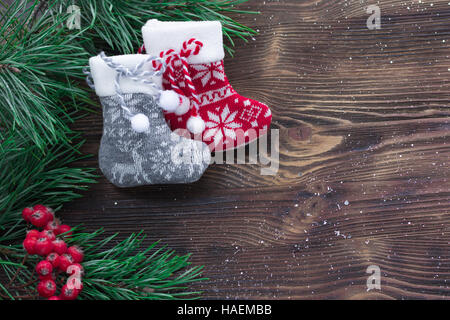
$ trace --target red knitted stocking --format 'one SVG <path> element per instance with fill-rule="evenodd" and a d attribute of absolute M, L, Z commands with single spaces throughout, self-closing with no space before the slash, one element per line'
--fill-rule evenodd
<path fill-rule="evenodd" d="M 238 147 L 251 141 L 256 139 L 262 134 L 266 133 L 270 126 L 272 117 L 270 109 L 265 105 L 255 100 L 244 97 L 238 94 L 231 86 L 225 73 L 224 68 L 223 61 L 219 61 L 207 64 L 189 64 L 189 71 L 200 102 L 199 115 L 205 122 L 206 128 L 203 134 L 203 141 L 210 145 L 214 150 L 218 151 Z M 179 116 L 174 113 L 166 113 L 166 119 L 173 130 L 186 128 L 188 120 L 191 116 L 193 108 L 187 114 Z M 176 81 L 183 90 L 185 95 L 192 99 L 192 97 L 183 78 L 182 67 L 175 71 Z M 173 89 L 168 80 L 169 76 L 167 72 L 164 77 L 166 90 Z"/>
<path fill-rule="evenodd" d="M 166 59 L 168 67 L 164 77 L 164 89 L 174 91 L 189 98 L 191 104 L 190 108 L 179 112 L 164 114 L 172 130 L 181 129 L 189 129 L 192 133 L 192 119 L 200 117 L 203 121 L 201 129 L 203 141 L 210 145 L 211 149 L 217 151 L 232 149 L 248 143 L 256 139 L 270 128 L 272 114 L 269 108 L 261 102 L 241 96 L 231 86 L 225 73 L 223 61 L 224 56 L 222 38 L 222 28 L 220 22 L 215 21 L 199 22 L 162 22 L 155 20 L 150 20 L 143 28 L 145 47 L 150 55 L 157 55 Z"/>

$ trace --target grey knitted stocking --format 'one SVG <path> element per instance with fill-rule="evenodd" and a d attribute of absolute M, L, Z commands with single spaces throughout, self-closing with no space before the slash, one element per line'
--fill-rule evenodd
<path fill-rule="evenodd" d="M 130 122 L 121 106 L 121 102 L 118 96 L 101 97 L 104 119 L 104 130 L 100 148 L 99 157 L 100 168 L 108 180 L 118 187 L 131 187 L 150 184 L 172 184 L 191 183 L 200 179 L 210 163 L 210 150 L 205 143 L 184 138 L 172 132 L 166 123 L 162 110 L 151 95 L 140 93 L 123 95 L 126 104 L 133 114 L 144 114 L 149 118 L 150 124 L 149 129 L 145 132 L 139 133 L 132 129 Z"/>

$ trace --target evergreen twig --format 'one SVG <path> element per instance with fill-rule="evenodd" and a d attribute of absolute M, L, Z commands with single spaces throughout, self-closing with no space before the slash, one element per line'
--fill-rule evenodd
<path fill-rule="evenodd" d="M 48 142 L 53 143 L 62 140 L 69 140 L 69 125 L 73 120 L 70 113 L 82 109 L 83 104 L 90 100 L 87 92 L 74 86 L 73 78 L 82 78 L 82 69 L 89 55 L 82 47 L 83 40 L 81 32 L 69 32 L 60 25 L 68 18 L 67 14 L 51 17 L 44 15 L 37 19 L 35 23 L 30 25 L 26 24 L 39 1 L 16 1 L 5 9 L 0 1 L 0 64 L 0 127 L 0 141 L 7 138 L 4 128 L 10 128 L 16 131 L 20 136 L 36 145 L 43 151 Z"/>
<path fill-rule="evenodd" d="M 96 43 L 100 42 L 103 50 L 109 49 L 124 54 L 136 53 L 137 49 L 142 45 L 141 27 L 150 19 L 157 19 L 163 21 L 189 21 L 218 20 L 222 22 L 224 35 L 230 42 L 225 47 L 229 54 L 233 53 L 232 45 L 234 47 L 233 37 L 237 37 L 247 41 L 248 37 L 257 34 L 254 30 L 241 24 L 229 17 L 223 14 L 238 13 L 250 14 L 255 12 L 241 10 L 235 7 L 248 0 L 174 0 L 170 1 L 150 0 L 85 0 L 69 2 L 80 7 L 82 26 L 88 26 L 87 37 L 92 40 L 86 48 L 93 54 L 98 54 Z M 68 0 L 59 0 L 62 11 Z"/>
<path fill-rule="evenodd" d="M 149 19 L 185 21 L 190 20 L 220 20 L 223 24 L 224 35 L 233 46 L 233 37 L 245 40 L 255 32 L 228 17 L 223 13 L 251 13 L 238 10 L 235 6 L 247 0 L 190 0 L 186 1 L 132 0 L 16 0 L 7 4 L 0 0 L 0 228 L 0 299 L 37 299 L 35 288 L 36 277 L 33 271 L 38 258 L 26 255 L 20 243 L 25 238 L 26 228 L 19 211 L 30 204 L 39 202 L 58 209 L 63 204 L 80 196 L 77 191 L 86 190 L 88 185 L 95 182 L 92 169 L 75 167 L 73 163 L 85 157 L 79 152 L 83 144 L 81 136 L 70 129 L 71 124 L 81 116 L 80 112 L 92 107 L 93 103 L 81 82 L 83 78 L 82 70 L 90 56 L 107 47 L 122 54 L 134 53 L 141 43 L 141 26 Z M 102 230 L 91 233 L 75 232 L 72 241 L 85 247 L 86 255 L 83 299 L 169 299 L 196 298 L 200 292 L 184 292 L 189 283 L 201 280 L 202 266 L 190 267 L 189 255 L 179 256 L 164 247 L 157 249 L 158 242 L 143 249 L 144 236 L 140 233 L 117 243 L 117 235 L 105 237 Z M 71 17 L 65 10 L 74 3 L 81 8 L 82 30 L 69 30 L 64 26 Z M 231 54 L 233 49 L 226 47 Z"/>
<path fill-rule="evenodd" d="M 95 182 L 92 169 L 74 167 L 72 163 L 85 157 L 79 152 L 83 143 L 80 139 L 80 135 L 72 131 L 69 127 L 90 102 L 88 93 L 78 86 L 77 79 L 82 79 L 82 69 L 89 55 L 82 46 L 82 30 L 71 34 L 59 25 L 55 25 L 55 21 L 62 23 L 68 19 L 68 15 L 64 14 L 54 17 L 39 14 L 33 22 L 29 20 L 39 2 L 17 0 L 7 4 L 0 0 L 0 191 L 0 292 L 2 298 L 33 298 L 36 290 L 32 284 L 26 285 L 32 274 L 32 264 L 37 262 L 34 258 L 24 260 L 25 254 L 19 243 L 25 238 L 26 226 L 22 221 L 20 213 L 23 208 L 37 202 L 43 202 L 56 208 L 80 196 L 77 192 L 86 189 L 87 185 Z M 48 0 L 50 8 L 57 2 Z"/>
<path fill-rule="evenodd" d="M 79 299 L 128 300 L 181 299 L 196 299 L 200 293 L 195 291 L 185 291 L 190 283 L 204 280 L 201 276 L 203 266 L 192 267 L 189 261 L 190 255 L 179 256 L 164 247 L 157 248 L 160 242 L 155 242 L 146 248 L 142 248 L 145 237 L 142 233 L 132 235 L 121 241 L 117 241 L 118 234 L 103 238 L 104 231 L 101 229 L 91 233 L 75 231 L 71 239 L 66 240 L 70 244 L 82 245 L 85 253 L 85 258 L 82 264 L 85 271 L 83 278 L 83 290 Z M 16 268 L 3 268 L 10 278 L 7 286 L 3 286 L 0 280 L 0 298 L 7 299 L 15 299 L 32 298 L 32 287 L 38 279 L 33 270 L 38 258 L 28 256 L 19 245 L 13 245 L 11 252 L 15 252 L 14 257 L 0 254 L 0 261 L 5 261 L 22 259 L 22 263 Z M 21 284 L 10 286 L 15 282 L 16 278 L 21 280 Z M 60 286 L 64 283 L 60 282 Z"/>

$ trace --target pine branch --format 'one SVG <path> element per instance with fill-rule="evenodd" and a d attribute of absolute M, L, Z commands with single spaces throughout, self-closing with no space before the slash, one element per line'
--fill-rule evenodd
<path fill-rule="evenodd" d="M 57 208 L 64 203 L 79 197 L 78 191 L 87 189 L 87 185 L 95 182 L 92 169 L 75 168 L 72 163 L 85 157 L 79 151 L 83 143 L 79 134 L 72 131 L 69 127 L 84 108 L 88 105 L 89 97 L 86 91 L 77 87 L 75 82 L 82 77 L 82 69 L 85 65 L 88 54 L 81 46 L 82 38 L 80 33 L 69 34 L 64 28 L 53 24 L 56 20 L 62 23 L 68 19 L 67 14 L 51 18 L 43 16 L 38 17 L 33 21 L 32 16 L 39 1 L 25 1 L 17 0 L 7 6 L 0 0 L 0 93 L 1 97 L 0 102 L 0 270 L 0 279 L 5 277 L 8 281 L 0 284 L 0 293 L 4 296 L 33 297 L 34 287 L 23 286 L 31 276 L 30 269 L 21 267 L 21 262 L 24 256 L 23 249 L 19 246 L 11 245 L 22 241 L 25 235 L 26 227 L 21 218 L 21 210 L 32 203 L 41 202 Z M 25 264 L 34 263 L 31 257 Z M 51 8 L 56 1 L 48 1 Z M 9 289 L 9 282 L 14 282 Z"/>
<path fill-rule="evenodd" d="M 92 169 L 84 169 L 69 167 L 70 164 L 85 157 L 78 154 L 83 142 L 79 140 L 79 135 L 71 133 L 69 141 L 62 140 L 54 146 L 48 144 L 44 149 L 46 153 L 42 154 L 42 150 L 22 137 L 16 130 L 11 130 L 8 137 L 0 146 L 0 239 L 7 240 L 6 235 L 12 240 L 18 238 L 14 231 L 21 228 L 15 225 L 21 221 L 20 210 L 32 203 L 39 200 L 51 206 L 58 206 L 79 197 L 76 191 L 87 189 L 87 185 L 95 182 Z M 78 140 L 79 142 L 71 146 L 70 142 Z"/>
<path fill-rule="evenodd" d="M 98 42 L 122 53 L 134 53 L 141 43 L 140 27 L 149 19 L 185 21 L 190 20 L 222 20 L 224 33 L 233 46 L 233 38 L 247 39 L 254 31 L 234 21 L 222 13 L 251 13 L 237 10 L 235 6 L 247 0 L 200 0 L 162 2 L 158 0 L 45 0 L 16 0 L 7 5 L 0 1 L 0 111 L 0 270 L 0 299 L 36 299 L 35 284 L 37 280 L 33 270 L 38 258 L 34 257 L 25 258 L 25 253 L 20 243 L 25 236 L 26 226 L 22 221 L 20 213 L 21 209 L 33 203 L 39 202 L 58 209 L 64 203 L 79 197 L 78 191 L 87 189 L 88 184 L 93 183 L 95 178 L 91 169 L 76 168 L 72 164 L 83 157 L 79 151 L 83 143 L 78 135 L 70 129 L 70 125 L 80 116 L 80 112 L 93 104 L 80 82 L 83 78 L 82 69 L 86 64 L 89 56 L 98 53 Z M 75 233 L 72 241 L 86 247 L 85 284 L 81 299 L 167 299 L 196 298 L 199 292 L 185 292 L 187 285 L 200 279 L 202 267 L 190 267 L 189 255 L 179 256 L 164 248 L 156 249 L 157 243 L 141 250 L 144 238 L 141 234 L 131 236 L 116 244 L 117 235 L 104 238 L 102 230 L 92 233 Z M 65 29 L 66 22 L 73 18 L 65 11 L 71 3 L 80 6 L 84 29 L 77 31 Z"/>
<path fill-rule="evenodd" d="M 81 243 L 86 250 L 86 261 L 83 265 L 86 271 L 86 276 L 83 281 L 85 285 L 81 297 L 85 299 L 98 299 L 100 294 L 104 299 L 127 300 L 138 300 L 190 298 L 194 298 L 200 292 L 184 292 L 187 284 L 197 281 L 204 280 L 199 278 L 203 267 L 197 267 L 189 268 L 190 264 L 188 260 L 191 255 L 178 256 L 172 251 L 162 247 L 157 250 L 158 241 L 146 248 L 142 249 L 145 238 L 142 234 L 132 235 L 108 249 L 103 249 L 109 247 L 115 241 L 117 234 L 98 241 L 98 236 L 102 231 L 92 234 L 82 234 L 77 238 L 73 238 L 74 242 Z M 184 270 L 183 274 L 178 272 Z"/>
<path fill-rule="evenodd" d="M 17 68 L 7 64 L 0 64 L 0 72 L 4 72 L 9 71 L 16 73 L 21 73 L 21 71 Z"/>
<path fill-rule="evenodd" d="M 92 40 L 86 48 L 93 54 L 98 54 L 98 41 L 102 50 L 109 48 L 114 51 L 124 54 L 136 53 L 137 49 L 142 45 L 141 28 L 149 19 L 157 19 L 163 21 L 189 21 L 218 20 L 222 22 L 224 35 L 232 46 L 234 45 L 233 38 L 237 37 L 245 40 L 257 32 L 237 22 L 224 14 L 237 13 L 251 14 L 256 12 L 239 10 L 235 7 L 248 0 L 182 0 L 170 1 L 148 0 L 84 0 L 72 2 L 80 7 L 82 24 L 88 28 L 87 37 Z M 60 0 L 61 7 L 67 6 L 67 0 Z M 224 47 L 232 55 L 233 49 L 229 46 Z"/>
<path fill-rule="evenodd" d="M 73 81 L 68 79 L 82 78 L 82 69 L 85 65 L 89 55 L 82 47 L 83 39 L 80 32 L 73 34 L 60 26 L 69 18 L 67 14 L 51 18 L 46 15 L 41 16 L 32 24 L 28 23 L 39 1 L 23 1 L 17 0 L 5 9 L 0 2 L 0 10 L 2 14 L 0 18 L 0 94 L 2 98 L 0 102 L 0 127 L 19 131 L 23 138 L 28 138 L 42 150 L 48 142 L 55 142 L 61 139 L 69 140 L 66 136 L 70 131 L 67 126 L 73 121 L 69 113 L 81 109 L 84 102 L 89 100 L 87 92 L 73 86 Z M 0 133 L 0 140 L 6 139 L 4 129 Z M 51 7 L 55 5 L 56 1 L 49 1 Z M 70 100 L 70 111 L 66 104 Z"/>
<path fill-rule="evenodd" d="M 186 291 L 188 285 L 194 282 L 201 281 L 202 266 L 192 267 L 189 261 L 190 255 L 181 256 L 175 255 L 175 252 L 162 247 L 156 242 L 144 249 L 143 244 L 145 237 L 141 234 L 133 234 L 118 243 L 117 234 L 104 238 L 102 229 L 92 233 L 86 233 L 75 231 L 68 243 L 80 245 L 84 248 L 85 258 L 82 264 L 85 271 L 83 282 L 84 286 L 79 299 L 92 300 L 150 300 L 195 299 L 201 293 Z M 5 281 L 0 281 L 0 299 L 26 299 L 34 298 L 34 288 L 38 279 L 33 271 L 34 265 L 38 262 L 38 258 L 27 256 L 19 244 L 8 248 L 0 247 L 0 266 L 7 276 Z M 18 264 L 10 261 L 23 260 Z"/>

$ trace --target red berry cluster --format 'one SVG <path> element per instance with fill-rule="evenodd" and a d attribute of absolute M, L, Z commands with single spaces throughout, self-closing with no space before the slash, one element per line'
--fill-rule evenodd
<path fill-rule="evenodd" d="M 22 213 L 24 220 L 36 227 L 43 229 L 42 231 L 36 230 L 30 230 L 27 234 L 23 244 L 24 249 L 31 255 L 38 255 L 46 258 L 36 265 L 36 271 L 39 276 L 40 281 L 37 288 L 39 295 L 50 300 L 72 300 L 76 299 L 82 289 L 81 276 L 83 272 L 83 268 L 80 264 L 83 260 L 84 256 L 83 251 L 77 246 L 70 246 L 69 248 L 63 238 L 72 236 L 71 227 L 67 225 L 61 224 L 59 220 L 55 218 L 52 209 L 42 205 L 37 205 L 32 208 L 25 208 Z M 55 280 L 58 272 L 67 273 L 70 277 L 62 288 L 59 296 L 55 296 L 57 288 Z"/>

